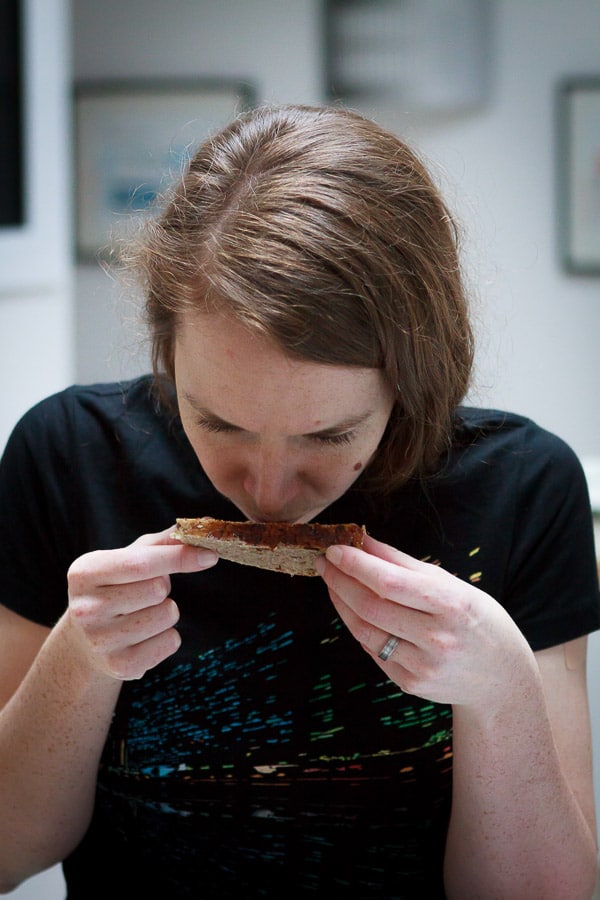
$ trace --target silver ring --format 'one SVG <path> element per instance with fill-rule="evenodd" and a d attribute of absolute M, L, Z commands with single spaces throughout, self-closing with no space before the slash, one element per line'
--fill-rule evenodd
<path fill-rule="evenodd" d="M 383 661 L 387 661 L 391 656 L 399 644 L 400 640 L 397 636 L 390 635 L 390 636 L 379 653 L 377 657 Z"/>

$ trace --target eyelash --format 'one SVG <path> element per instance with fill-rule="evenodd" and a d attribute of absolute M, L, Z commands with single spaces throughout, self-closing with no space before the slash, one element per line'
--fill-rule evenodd
<path fill-rule="evenodd" d="M 228 426 L 218 422 L 209 419 L 199 418 L 197 420 L 197 425 L 207 431 L 213 433 L 232 433 L 239 430 L 232 426 Z"/>
<path fill-rule="evenodd" d="M 326 435 L 309 435 L 309 438 L 316 443 L 332 446 L 343 446 L 352 443 L 355 433 L 351 431 L 338 434 Z M 197 425 L 206 431 L 212 433 L 235 433 L 240 430 L 233 426 L 229 426 L 209 419 L 198 418 Z"/>
<path fill-rule="evenodd" d="M 332 446 L 338 446 L 347 445 L 351 443 L 354 437 L 354 432 L 344 432 L 344 433 L 329 435 L 315 435 L 311 438 L 319 443 L 326 444 Z"/>

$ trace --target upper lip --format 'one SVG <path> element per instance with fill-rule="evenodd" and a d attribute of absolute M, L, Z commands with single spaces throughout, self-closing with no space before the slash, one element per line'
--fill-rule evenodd
<path fill-rule="evenodd" d="M 258 524 L 267 524 L 271 523 L 286 524 L 293 524 L 294 520 L 287 519 L 273 518 L 267 518 L 264 517 L 260 518 L 255 518 L 251 519 Z"/>

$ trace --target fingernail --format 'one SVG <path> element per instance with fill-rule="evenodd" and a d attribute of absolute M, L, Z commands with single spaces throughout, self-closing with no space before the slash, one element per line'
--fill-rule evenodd
<path fill-rule="evenodd" d="M 324 556 L 320 555 L 315 558 L 314 565 L 315 569 L 319 575 L 323 576 L 326 566 L 326 560 Z"/>
<path fill-rule="evenodd" d="M 199 550 L 198 555 L 198 559 L 200 563 L 204 566 L 208 566 L 216 563 L 219 559 L 218 554 L 214 551 L 207 548 Z"/>
<path fill-rule="evenodd" d="M 343 548 L 339 545 L 333 545 L 328 548 L 326 552 L 326 556 L 329 561 L 335 565 L 337 565 L 341 562 L 343 555 Z"/>

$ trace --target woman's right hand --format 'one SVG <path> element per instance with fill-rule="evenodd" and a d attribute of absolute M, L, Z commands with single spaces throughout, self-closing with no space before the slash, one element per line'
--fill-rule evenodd
<path fill-rule="evenodd" d="M 199 571 L 216 564 L 218 557 L 211 551 L 185 545 L 171 538 L 172 527 L 164 532 L 142 536 L 128 547 L 86 553 L 73 562 L 68 573 L 69 606 L 53 629 L 45 629 L 0 605 L 0 688 L 0 767 L 0 893 L 5 893 L 33 874 L 65 858 L 77 846 L 88 827 L 95 802 L 98 766 L 123 681 L 136 679 L 175 652 L 181 643 L 175 627 L 180 614 L 170 595 L 170 574 Z"/>
<path fill-rule="evenodd" d="M 200 571 L 213 566 L 219 557 L 212 551 L 185 545 L 171 538 L 172 527 L 162 532 L 143 536 L 125 548 L 92 551 L 76 559 L 68 571 L 69 606 L 67 618 L 80 648 L 94 670 L 121 681 L 137 679 L 175 652 L 180 647 L 181 639 L 175 627 L 179 618 L 179 608 L 170 596 L 170 574 Z"/>

